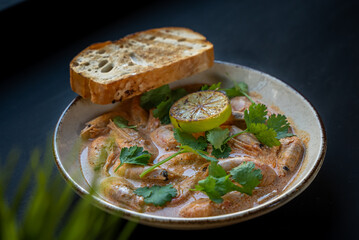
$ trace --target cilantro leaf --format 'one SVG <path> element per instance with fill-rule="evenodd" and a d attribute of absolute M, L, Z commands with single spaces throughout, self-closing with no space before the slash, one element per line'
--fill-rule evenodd
<path fill-rule="evenodd" d="M 209 175 L 215 177 L 223 177 L 227 175 L 225 169 L 224 171 L 223 167 L 218 164 L 218 161 L 211 161 L 211 164 L 209 165 L 208 172 Z"/>
<path fill-rule="evenodd" d="M 174 102 L 187 94 L 186 90 L 182 88 L 171 90 L 167 84 L 161 87 L 150 91 L 145 93 L 141 97 L 141 105 L 144 109 L 148 110 L 152 108 L 155 108 L 153 112 L 153 116 L 160 119 L 162 124 L 170 124 L 169 111 Z"/>
<path fill-rule="evenodd" d="M 223 201 L 222 196 L 232 191 L 239 190 L 239 186 L 235 185 L 229 178 L 231 176 L 227 175 L 220 177 L 215 177 L 211 175 L 208 176 L 208 177 L 198 182 L 198 185 L 196 185 L 194 190 L 205 192 L 208 197 L 213 201 L 217 203 L 222 203 Z"/>
<path fill-rule="evenodd" d="M 212 155 L 217 158 L 225 158 L 229 157 L 230 153 L 232 150 L 228 144 L 226 143 L 222 145 L 220 149 L 217 149 L 213 147 L 213 149 L 211 153 L 211 155 Z"/>
<path fill-rule="evenodd" d="M 186 133 L 180 130 L 175 128 L 174 131 L 174 136 L 177 141 L 182 145 L 187 145 L 196 150 L 200 150 L 205 151 L 208 145 L 205 138 L 202 136 L 196 139 L 192 134 Z"/>
<path fill-rule="evenodd" d="M 120 128 L 131 128 L 137 130 L 136 127 L 137 126 L 128 125 L 128 120 L 127 120 L 120 116 L 117 116 L 112 119 L 116 126 Z"/>
<path fill-rule="evenodd" d="M 267 126 L 275 130 L 277 134 L 277 137 L 275 138 L 279 139 L 287 137 L 293 136 L 293 134 L 288 132 L 290 126 L 288 122 L 286 117 L 283 115 L 279 114 L 277 115 L 273 114 L 268 118 L 267 122 Z"/>
<path fill-rule="evenodd" d="M 230 88 L 222 89 L 221 90 L 225 91 L 226 95 L 230 98 L 232 98 L 238 96 L 248 96 L 248 85 L 246 83 L 242 82 L 234 82 L 234 87 Z"/>
<path fill-rule="evenodd" d="M 173 198 L 177 196 L 177 191 L 170 183 L 169 185 L 163 186 L 153 185 L 155 186 L 149 187 L 138 188 L 133 192 L 139 196 L 143 196 L 144 198 L 145 203 L 150 204 L 152 204 L 156 206 L 162 206 L 167 202 L 171 201 L 172 199 Z"/>
<path fill-rule="evenodd" d="M 278 139 L 285 137 L 292 136 L 292 134 L 288 133 L 289 125 L 285 116 L 280 114 L 276 115 L 272 114 L 268 119 L 266 119 L 267 111 L 267 107 L 263 104 L 256 104 L 254 103 L 250 105 L 249 109 L 244 111 L 244 117 L 247 127 L 246 131 L 251 133 L 255 135 L 260 142 L 270 147 L 275 146 L 281 145 Z"/>
<path fill-rule="evenodd" d="M 229 136 L 229 129 L 226 128 L 224 129 L 217 127 L 206 132 L 206 137 L 208 142 L 212 144 L 215 149 L 219 149 L 222 150 L 222 146 L 225 141 Z"/>
<path fill-rule="evenodd" d="M 222 129 L 218 127 L 213 129 L 206 132 L 206 137 L 208 142 L 212 144 L 213 149 L 211 154 L 217 158 L 224 158 L 228 157 L 231 151 L 231 149 L 227 143 L 226 143 L 229 137 L 229 131 L 226 127 L 226 129 Z"/>
<path fill-rule="evenodd" d="M 140 103 L 141 107 L 147 110 L 149 110 L 156 107 L 158 105 L 163 101 L 165 100 L 165 101 L 170 97 L 171 93 L 171 89 L 170 89 L 168 84 L 155 89 L 151 90 L 147 92 L 143 93 L 140 99 Z"/>
<path fill-rule="evenodd" d="M 252 162 L 243 162 L 242 164 L 237 167 L 233 168 L 230 172 L 231 175 L 234 180 L 241 185 L 241 189 L 239 191 L 246 194 L 251 195 L 253 190 L 260 182 L 263 176 L 262 175 L 260 170 L 258 169 L 254 169 L 256 165 Z"/>
<path fill-rule="evenodd" d="M 221 82 L 217 82 L 219 83 L 215 83 L 210 86 L 208 85 L 204 85 L 201 87 L 201 91 L 206 90 L 218 90 L 220 88 L 221 84 Z"/>
<path fill-rule="evenodd" d="M 158 105 L 157 105 L 156 109 L 153 110 L 153 116 L 160 119 L 161 123 L 164 124 L 168 124 L 170 123 L 169 112 L 171 107 L 173 103 L 172 99 L 170 97 L 167 101 L 163 101 Z"/>
<path fill-rule="evenodd" d="M 143 147 L 133 146 L 129 148 L 126 147 L 122 148 L 120 153 L 120 157 L 119 157 L 121 162 L 119 166 L 114 170 L 117 171 L 119 167 L 120 167 L 125 163 L 133 164 L 142 165 L 146 166 L 151 157 L 151 154 L 147 151 L 143 151 Z"/>
<path fill-rule="evenodd" d="M 266 119 L 267 111 L 267 107 L 263 104 L 258 104 L 252 103 L 254 104 L 251 104 L 248 110 L 245 110 L 244 115 L 244 119 L 247 125 L 247 128 L 250 124 L 255 123 L 265 123 Z"/>
<path fill-rule="evenodd" d="M 247 128 L 247 129 L 250 133 L 254 134 L 257 139 L 262 143 L 268 146 L 268 147 L 279 146 L 280 146 L 280 142 L 277 138 L 277 134 L 275 130 L 271 128 L 268 128 L 268 126 L 262 123 L 251 123 Z"/>

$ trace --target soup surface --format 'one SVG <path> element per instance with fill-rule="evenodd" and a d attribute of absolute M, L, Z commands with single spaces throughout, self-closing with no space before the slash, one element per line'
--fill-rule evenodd
<path fill-rule="evenodd" d="M 88 183 L 98 185 L 98 193 L 109 202 L 124 208 L 140 212 L 156 215 L 176 217 L 201 217 L 212 216 L 230 213 L 250 208 L 268 201 L 284 191 L 299 170 L 305 150 L 302 140 L 293 134 L 279 139 L 281 145 L 269 147 L 261 143 L 252 133 L 246 132 L 228 140 L 227 144 L 229 153 L 223 158 L 218 158 L 218 165 L 228 173 L 245 163 L 253 163 L 254 170 L 260 171 L 261 177 L 259 183 L 253 190 L 251 195 L 238 191 L 229 191 L 213 201 L 213 197 L 209 197 L 208 192 L 197 190 L 198 183 L 206 179 L 209 175 L 210 161 L 202 156 L 193 152 L 187 152 L 176 155 L 141 178 L 141 173 L 155 164 L 177 153 L 180 145 L 174 135 L 174 128 L 170 123 L 163 124 L 159 118 L 154 117 L 154 109 L 146 110 L 141 107 L 141 97 L 136 97 L 118 105 L 113 111 L 105 113 L 87 123 L 81 133 L 83 144 L 80 157 L 82 171 Z M 231 97 L 232 116 L 219 128 L 228 130 L 230 136 L 240 132 L 247 127 L 244 118 L 245 112 L 252 103 L 247 97 L 242 96 Z M 169 186 L 173 191 L 163 204 L 156 204 L 146 201 L 152 193 L 148 190 L 154 186 Z M 137 158 L 137 164 L 120 162 L 130 151 Z M 267 107 L 267 115 L 278 114 L 276 107 L 271 108 Z M 252 93 L 250 98 L 257 103 L 261 103 L 256 94 Z M 148 162 L 144 164 L 138 164 L 139 158 L 148 158 Z M 205 132 L 191 135 L 196 138 L 205 137 Z M 213 147 L 209 144 L 207 150 L 208 155 L 212 156 Z M 187 87 L 188 91 L 198 90 L 198 86 Z M 146 189 L 146 193 L 142 195 L 138 189 Z M 289 133 L 294 133 L 293 129 L 289 128 Z M 241 186 L 241 184 L 232 180 L 236 185 Z"/>

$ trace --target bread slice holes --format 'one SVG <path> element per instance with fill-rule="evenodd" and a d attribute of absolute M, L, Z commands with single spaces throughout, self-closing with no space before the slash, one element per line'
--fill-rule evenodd
<path fill-rule="evenodd" d="M 101 68 L 107 64 L 109 62 L 107 60 L 103 60 L 99 62 L 98 67 Z"/>
<path fill-rule="evenodd" d="M 176 41 L 180 42 L 186 41 L 186 38 L 181 38 Z"/>
<path fill-rule="evenodd" d="M 148 39 L 151 40 L 155 40 L 157 38 L 154 36 L 152 36 Z"/>
<path fill-rule="evenodd" d="M 74 63 L 73 61 L 73 66 L 76 66 L 74 67 L 79 66 L 79 64 L 76 60 Z"/>
<path fill-rule="evenodd" d="M 99 54 L 102 54 L 106 52 L 104 49 L 102 49 L 96 52 Z"/>
<path fill-rule="evenodd" d="M 100 72 L 105 73 L 109 72 L 113 69 L 113 65 L 114 64 L 110 63 L 108 64 L 100 70 L 102 71 Z"/>

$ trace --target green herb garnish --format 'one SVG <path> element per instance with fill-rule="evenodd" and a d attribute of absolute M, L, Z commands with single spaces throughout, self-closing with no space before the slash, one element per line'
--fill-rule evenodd
<path fill-rule="evenodd" d="M 121 162 L 120 165 L 114 170 L 116 171 L 125 163 L 131 164 L 144 165 L 144 166 L 148 165 L 148 161 L 150 160 L 151 156 L 151 154 L 147 151 L 143 151 L 143 147 L 133 146 L 129 148 L 126 147 L 122 148 L 120 153 L 120 157 L 119 157 Z"/>
<path fill-rule="evenodd" d="M 170 124 L 169 111 L 174 102 L 175 102 L 182 97 L 188 94 L 186 90 L 182 88 L 171 90 L 167 84 L 163 86 L 149 91 L 145 93 L 141 96 L 141 105 L 144 109 L 149 110 L 155 108 L 153 111 L 153 116 L 160 119 L 162 124 Z"/>
<path fill-rule="evenodd" d="M 170 183 L 169 185 L 163 186 L 153 185 L 155 186 L 149 187 L 138 188 L 133 192 L 136 194 L 144 197 L 144 201 L 148 204 L 152 204 L 156 206 L 162 206 L 167 202 L 171 201 L 172 199 L 173 198 L 177 196 L 177 191 Z"/>
<path fill-rule="evenodd" d="M 120 128 L 131 128 L 137 130 L 137 126 L 129 125 L 128 124 L 128 120 L 127 120 L 120 116 L 117 116 L 112 119 L 116 126 Z"/>
<path fill-rule="evenodd" d="M 206 178 L 198 182 L 198 183 L 193 190 L 201 191 L 205 193 L 211 200 L 217 203 L 223 202 L 222 196 L 230 192 L 234 191 L 238 191 L 246 194 L 251 195 L 254 188 L 259 184 L 262 177 L 261 171 L 258 169 L 254 169 L 255 165 L 251 162 L 245 162 L 230 171 L 230 174 L 227 175 L 225 171 L 221 166 L 216 163 L 212 162 L 209 168 L 209 176 Z M 240 184 L 240 186 L 236 185 L 231 179 L 230 176 L 235 181 Z"/>

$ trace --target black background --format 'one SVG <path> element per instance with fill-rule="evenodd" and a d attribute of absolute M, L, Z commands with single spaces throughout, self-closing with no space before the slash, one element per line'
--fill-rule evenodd
<path fill-rule="evenodd" d="M 98 2 L 50 1 L 44 2 L 34 1 L 24 2 L 0 12 L 1 73 L 0 114 L 0 155 L 2 161 L 11 149 L 17 146 L 22 150 L 21 160 L 25 166 L 30 151 L 35 147 L 44 148 L 46 139 L 52 135 L 56 122 L 65 108 L 76 95 L 70 89 L 68 64 L 76 54 L 91 43 L 118 39 L 130 33 L 156 27 L 171 26 L 188 27 L 205 35 L 214 45 L 215 59 L 244 65 L 265 72 L 289 84 L 299 91 L 315 106 L 322 118 L 327 131 L 328 149 L 323 166 L 315 180 L 303 193 L 281 208 L 258 218 L 224 228 L 200 231 L 179 231 L 158 229 L 139 225 L 130 239 L 137 239 L 151 236 L 155 238 L 215 239 L 222 238 L 299 238 L 316 237 L 320 239 L 349 239 L 358 237 L 359 197 L 358 111 L 359 51 L 359 1 L 314 0 L 310 1 L 225 1 L 143 1 L 115 2 L 104 0 Z"/>

